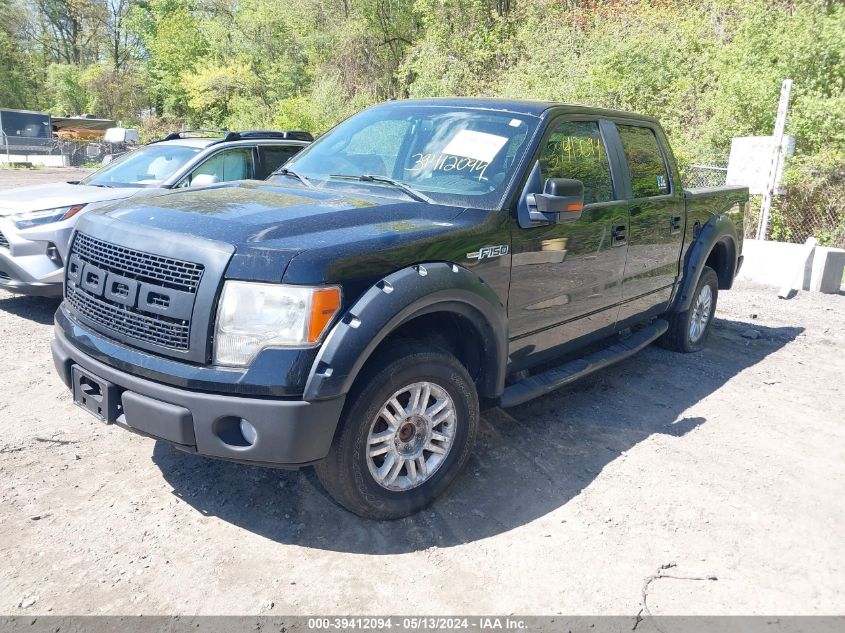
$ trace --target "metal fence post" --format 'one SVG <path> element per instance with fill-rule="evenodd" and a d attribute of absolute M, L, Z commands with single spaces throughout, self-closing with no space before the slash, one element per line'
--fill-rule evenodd
<path fill-rule="evenodd" d="M 782 151 L 783 140 L 790 96 L 792 85 L 792 79 L 784 79 L 782 85 L 773 138 L 773 146 L 772 159 L 766 188 L 761 205 L 760 219 L 756 239 L 761 240 L 768 240 L 768 233 L 772 200 L 777 183 L 777 179 Z"/>

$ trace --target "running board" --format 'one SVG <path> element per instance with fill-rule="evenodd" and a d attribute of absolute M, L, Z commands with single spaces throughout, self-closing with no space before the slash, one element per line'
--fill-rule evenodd
<path fill-rule="evenodd" d="M 622 360 L 640 351 L 666 332 L 668 328 L 668 322 L 662 319 L 658 319 L 649 325 L 635 332 L 628 337 L 617 341 L 608 347 L 592 353 L 582 358 L 571 361 L 560 366 L 530 377 L 507 387 L 501 397 L 500 406 L 504 408 L 516 406 L 560 388 L 596 371 Z"/>

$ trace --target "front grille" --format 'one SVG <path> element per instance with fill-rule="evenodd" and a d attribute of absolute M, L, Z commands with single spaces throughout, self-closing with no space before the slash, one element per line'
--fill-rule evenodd
<path fill-rule="evenodd" d="M 0 247 L 4 247 L 7 248 L 9 247 L 9 243 L 7 239 L 1 231 L 0 233 Z"/>
<path fill-rule="evenodd" d="M 195 293 L 199 284 L 203 269 L 203 265 L 185 261 L 151 254 L 108 243 L 81 233 L 77 233 L 73 247 L 74 251 L 83 259 L 122 275 L 154 283 L 162 286 Z"/>
<path fill-rule="evenodd" d="M 160 316 L 144 314 L 93 296 L 77 286 L 68 286 L 66 295 L 68 300 L 81 315 L 95 322 L 102 324 L 117 333 L 163 347 L 182 350 L 189 348 L 190 323 L 186 322 L 169 321 Z"/>
<path fill-rule="evenodd" d="M 204 269 L 203 265 L 178 259 L 152 254 L 101 240 L 82 233 L 76 233 L 66 267 L 66 300 L 80 316 L 95 327 L 147 345 L 182 351 L 190 349 L 190 335 L 193 306 Z M 179 314 L 167 315 L 175 310 L 181 310 Z"/>

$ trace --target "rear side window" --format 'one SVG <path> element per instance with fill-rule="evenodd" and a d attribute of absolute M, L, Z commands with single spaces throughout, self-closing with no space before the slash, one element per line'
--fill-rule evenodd
<path fill-rule="evenodd" d="M 632 182 L 633 198 L 638 198 L 665 195 L 670 193 L 669 179 L 664 159 L 654 132 L 649 128 L 636 126 L 618 125 L 618 130 L 628 163 Z"/>
<path fill-rule="evenodd" d="M 610 201 L 614 199 L 611 173 L 604 144 L 597 122 L 563 122 L 556 126 L 540 154 L 541 175 L 544 180 L 548 178 L 566 178 L 580 180 L 584 185 L 584 204 Z"/>
<path fill-rule="evenodd" d="M 282 166 L 292 157 L 303 148 L 295 145 L 277 146 L 269 146 L 259 145 L 258 149 L 261 165 L 261 170 L 257 173 L 256 178 L 261 180 L 265 179 L 273 172 Z"/>

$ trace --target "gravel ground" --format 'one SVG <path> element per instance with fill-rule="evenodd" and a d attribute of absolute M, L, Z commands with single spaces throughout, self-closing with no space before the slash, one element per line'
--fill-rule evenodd
<path fill-rule="evenodd" d="M 61 168 L 46 167 L 34 169 L 16 169 L 0 168 L 0 189 L 18 186 L 31 185 L 61 181 L 78 180 L 93 172 L 93 169 L 83 168 Z"/>
<path fill-rule="evenodd" d="M 0 294 L 0 354 L 9 360 L 0 367 L 0 417 L 4 430 L 0 445 L 0 613 L 15 614 L 556 614 L 631 614 L 643 610 L 643 586 L 648 577 L 647 606 L 652 614 L 840 614 L 845 612 L 845 439 L 845 296 L 801 293 L 789 301 L 777 300 L 774 289 L 742 282 L 720 296 L 714 332 L 706 351 L 683 356 L 652 346 L 635 357 L 551 395 L 509 411 L 493 410 L 484 414 L 477 451 L 455 486 L 430 509 L 412 518 L 389 523 L 368 522 L 339 509 L 324 495 L 311 471 L 277 471 L 202 459 L 98 422 L 74 406 L 53 369 L 48 347 L 56 301 Z M 0 171 L 0 186 L 13 184 L 7 172 Z"/>

